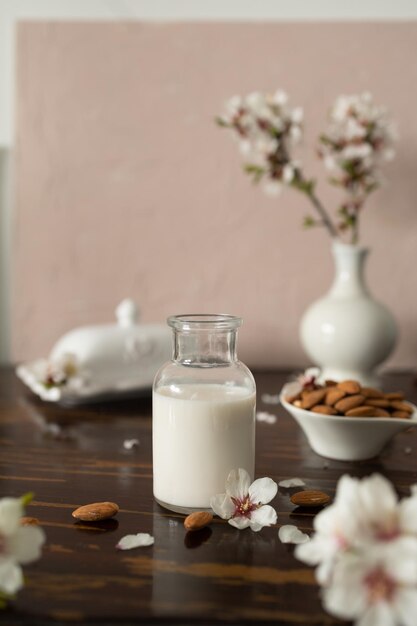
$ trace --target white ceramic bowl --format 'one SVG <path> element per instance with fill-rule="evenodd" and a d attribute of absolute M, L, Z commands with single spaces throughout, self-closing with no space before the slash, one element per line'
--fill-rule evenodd
<path fill-rule="evenodd" d="M 371 417 L 359 417 L 361 418 L 323 415 L 299 408 L 287 402 L 285 398 L 297 392 L 293 382 L 283 386 L 280 396 L 280 400 L 282 405 L 300 425 L 306 436 L 312 449 L 318 454 L 327 458 L 344 461 L 356 461 L 368 459 L 377 456 L 392 437 L 399 432 L 417 423 L 417 407 L 412 404 L 414 411 L 410 419 Z"/>

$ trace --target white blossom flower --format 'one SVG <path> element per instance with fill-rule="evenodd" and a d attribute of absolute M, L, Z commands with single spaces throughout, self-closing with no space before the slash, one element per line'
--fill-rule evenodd
<path fill-rule="evenodd" d="M 40 557 L 42 545 L 46 539 L 43 530 L 36 526 L 21 526 L 20 519 L 24 513 L 24 508 L 21 499 L 13 498 L 2 498 L 0 502 L 0 591 L 8 595 L 12 595 L 22 588 L 24 584 L 21 566 L 36 560 Z"/>
<path fill-rule="evenodd" d="M 339 481 L 334 502 L 314 518 L 315 534 L 309 544 L 300 548 L 296 553 L 297 558 L 312 565 L 319 565 L 317 577 L 320 583 L 328 582 L 333 568 L 340 555 L 350 550 L 360 551 L 375 543 L 386 544 L 395 541 L 403 536 L 412 536 L 417 538 L 417 493 L 399 502 L 391 484 L 381 475 L 376 474 L 360 480 L 345 475 Z"/>
<path fill-rule="evenodd" d="M 260 531 L 263 527 L 275 524 L 277 520 L 276 511 L 268 504 L 275 496 L 277 492 L 277 485 L 271 478 L 259 478 L 250 485 L 250 477 L 247 471 L 241 468 L 230 472 L 227 478 L 224 493 L 213 496 L 210 502 L 211 507 L 216 514 L 223 519 L 227 519 L 229 524 L 239 529 L 250 527 L 255 532 Z"/>
<path fill-rule="evenodd" d="M 139 547 L 146 547 L 154 544 L 154 537 L 147 533 L 138 533 L 134 535 L 127 535 L 122 538 L 116 546 L 117 549 L 122 550 L 128 550 L 133 549 Z"/>
<path fill-rule="evenodd" d="M 297 382 L 301 385 L 302 388 L 305 388 L 315 384 L 316 380 L 320 377 L 320 368 L 314 367 L 308 368 L 301 374 L 296 377 Z"/>
<path fill-rule="evenodd" d="M 305 533 L 299 530 L 296 526 L 292 525 L 284 525 L 279 528 L 278 534 L 279 538 L 282 543 L 303 544 L 310 541 L 310 537 Z"/>
<path fill-rule="evenodd" d="M 60 386 L 65 384 L 78 373 L 79 367 L 77 357 L 72 353 L 64 353 L 56 359 L 49 361 L 44 382 L 45 385 L 50 386 Z"/>
<path fill-rule="evenodd" d="M 294 161 L 290 152 L 290 144 L 295 144 L 301 139 L 302 133 L 303 110 L 299 106 L 293 109 L 289 106 L 287 94 L 280 89 L 274 94 L 266 94 L 256 91 L 241 98 L 235 96 L 226 104 L 225 112 L 218 120 L 220 124 L 233 130 L 239 142 L 239 147 L 245 162 L 245 169 L 253 178 L 256 183 L 262 180 L 265 193 L 274 196 L 280 193 L 283 184 L 291 185 L 300 169 L 299 164 Z"/>
<path fill-rule="evenodd" d="M 283 173 L 282 180 L 286 183 L 291 183 L 291 182 L 294 178 L 295 172 L 293 166 L 290 164 L 286 164 L 283 169 Z"/>
<path fill-rule="evenodd" d="M 415 626 L 417 611 L 417 540 L 413 538 L 403 538 L 382 548 L 374 545 L 363 552 L 346 554 L 335 566 L 331 584 L 324 589 L 323 598 L 324 608 L 333 615 L 343 619 L 358 619 L 357 626 L 393 626 L 398 625 Z"/>
<path fill-rule="evenodd" d="M 331 182 L 345 188 L 351 197 L 350 201 L 345 202 L 344 214 L 345 218 L 345 225 L 350 226 L 355 222 L 357 212 L 363 204 L 365 197 L 375 189 L 381 182 L 380 167 L 383 162 L 391 160 L 394 156 L 393 143 L 396 138 L 396 133 L 394 127 L 388 119 L 385 109 L 374 104 L 372 96 L 368 92 L 359 95 L 341 96 L 335 102 L 330 112 L 330 119 L 328 127 L 321 137 L 321 146 L 319 152 L 324 161 L 326 168 L 334 171 Z"/>
<path fill-rule="evenodd" d="M 263 184 L 262 186 L 265 193 L 269 196 L 278 196 L 282 191 L 282 184 L 279 182 L 275 180 L 266 180 Z"/>

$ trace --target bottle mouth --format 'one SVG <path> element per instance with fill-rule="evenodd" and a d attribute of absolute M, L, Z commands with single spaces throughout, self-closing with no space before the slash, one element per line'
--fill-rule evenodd
<path fill-rule="evenodd" d="M 242 318 L 227 314 L 181 314 L 168 317 L 167 322 L 169 326 L 176 330 L 183 331 L 206 331 L 211 329 L 216 330 L 221 330 L 230 331 L 235 330 L 241 326 L 243 321 Z"/>

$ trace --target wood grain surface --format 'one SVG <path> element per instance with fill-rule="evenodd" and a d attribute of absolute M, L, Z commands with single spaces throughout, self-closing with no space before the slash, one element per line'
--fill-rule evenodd
<path fill-rule="evenodd" d="M 194 534 L 185 534 L 182 516 L 164 511 L 152 499 L 151 425 L 151 400 L 139 400 L 68 409 L 42 403 L 29 394 L 17 380 L 11 369 L 2 369 L 0 377 L 0 496 L 18 496 L 29 491 L 35 491 L 35 497 L 26 514 L 39 519 L 47 534 L 47 541 L 41 561 L 25 567 L 26 585 L 12 605 L 0 614 L 0 623 L 8 626 L 75 623 L 112 625 L 149 624 L 296 624 L 306 625 L 340 623 L 323 612 L 313 570 L 294 559 L 292 547 L 280 543 L 277 530 L 281 524 L 293 523 L 305 531 L 311 531 L 315 510 L 299 510 L 291 504 L 288 491 L 280 489 L 273 503 L 278 513 L 278 525 L 256 533 L 236 530 L 222 520 L 215 519 L 211 527 Z M 270 476 L 277 481 L 296 476 L 303 478 L 309 488 L 319 489 L 333 496 L 337 480 L 344 472 L 360 477 L 376 471 L 390 477 L 400 495 L 407 494 L 409 485 L 417 481 L 417 440 L 415 432 L 402 433 L 372 462 L 347 463 L 326 460 L 313 453 L 300 429 L 280 406 L 261 404 L 261 393 L 278 393 L 289 372 L 255 372 L 258 389 L 258 408 L 278 415 L 276 424 L 257 422 L 256 476 Z M 71 516 L 72 510 L 83 504 L 105 500 L 116 501 L 121 508 L 117 517 L 109 521 L 89 524 L 75 521 Z M 114 546 L 124 534 L 148 532 L 156 538 L 154 546 L 126 552 L 117 551 Z M 404 389 L 409 399 L 416 401 L 417 395 L 411 374 L 395 374 L 385 379 L 384 386 L 391 390 Z M 140 445 L 129 452 L 123 448 L 123 441 L 138 437 Z"/>

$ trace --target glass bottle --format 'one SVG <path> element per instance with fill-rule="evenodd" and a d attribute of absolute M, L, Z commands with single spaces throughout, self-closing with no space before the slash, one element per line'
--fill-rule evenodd
<path fill-rule="evenodd" d="M 210 498 L 214 495 L 225 491 L 225 482 L 230 470 L 244 467 L 254 479 L 256 389 L 254 379 L 250 370 L 236 358 L 236 334 L 242 322 L 241 318 L 225 315 L 192 314 L 168 317 L 168 325 L 173 329 L 173 356 L 171 361 L 162 366 L 155 378 L 153 388 L 153 464 L 154 496 L 159 505 L 177 512 L 188 513 L 194 510 L 210 509 Z"/>

